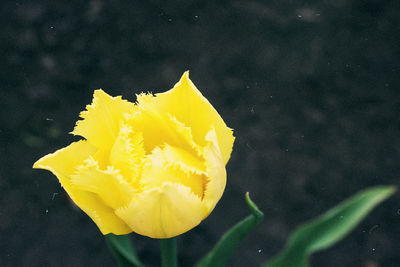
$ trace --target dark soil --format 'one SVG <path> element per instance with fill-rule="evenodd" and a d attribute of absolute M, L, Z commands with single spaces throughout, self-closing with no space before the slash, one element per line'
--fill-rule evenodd
<path fill-rule="evenodd" d="M 236 141 L 231 159 L 227 166 L 228 182 L 225 194 L 215 210 L 200 226 L 179 238 L 180 266 L 190 266 L 208 250 L 227 228 L 249 214 L 243 198 L 246 190 L 265 213 L 265 220 L 239 247 L 227 266 L 257 266 L 281 250 L 290 232 L 298 225 L 316 216 L 357 191 L 375 184 L 399 184 L 400 168 L 400 19 L 400 2 L 395 0 L 253 1 L 171 1 L 165 4 L 148 1 L 85 1 L 2 1 L 0 12 L 0 93 L 0 266 L 112 266 L 114 262 L 96 226 L 85 214 L 74 208 L 55 177 L 48 172 L 31 169 L 33 162 L 43 155 L 65 146 L 77 138 L 67 134 L 72 130 L 79 113 L 91 100 L 93 90 L 100 87 L 112 95 L 121 95 L 134 102 L 136 93 L 143 91 L 161 92 L 171 88 L 185 70 L 189 69 L 192 80 L 220 113 L 228 125 L 235 130 Z M 373 211 L 350 235 L 337 245 L 312 257 L 313 266 L 376 266 L 389 267 L 400 266 L 400 197 L 398 193 Z M 139 255 L 148 266 L 159 266 L 159 245 L 157 241 L 134 235 L 133 241 Z"/>

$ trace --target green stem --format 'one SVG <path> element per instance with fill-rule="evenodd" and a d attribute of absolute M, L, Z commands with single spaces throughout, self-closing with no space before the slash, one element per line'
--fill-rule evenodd
<path fill-rule="evenodd" d="M 177 267 L 177 258 L 176 243 L 176 239 L 174 238 L 171 238 L 167 239 L 162 239 L 160 240 L 161 246 L 161 258 L 162 266 L 165 267 Z"/>

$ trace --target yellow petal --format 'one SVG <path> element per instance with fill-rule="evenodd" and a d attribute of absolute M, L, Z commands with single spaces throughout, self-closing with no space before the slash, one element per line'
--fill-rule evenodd
<path fill-rule="evenodd" d="M 85 164 L 78 167 L 76 172 L 71 176 L 71 182 L 77 189 L 94 193 L 100 197 L 108 207 L 115 209 L 125 206 L 130 202 L 135 192 L 133 188 L 127 183 L 119 172 L 120 171 L 110 167 L 105 170 L 100 170 L 97 162 L 92 158 L 85 160 Z"/>
<path fill-rule="evenodd" d="M 213 210 L 215 206 L 222 196 L 226 185 L 226 172 L 225 165 L 222 158 L 218 143 L 218 140 L 214 128 L 207 133 L 206 138 L 208 144 L 205 146 L 204 151 L 205 162 L 207 173 L 208 179 L 205 190 L 203 201 L 207 207 L 209 212 Z"/>
<path fill-rule="evenodd" d="M 76 189 L 71 189 L 68 194 L 71 198 L 95 223 L 99 228 L 103 235 L 111 233 L 118 235 L 122 235 L 127 234 L 132 232 L 132 229 L 122 220 L 116 215 L 114 210 L 105 205 L 101 199 L 95 194 L 88 192 L 83 191 Z"/>
<path fill-rule="evenodd" d="M 206 170 L 203 159 L 199 159 L 196 155 L 194 155 L 183 149 L 166 144 L 164 144 L 163 151 L 164 160 L 168 166 L 174 166 L 180 169 L 189 175 L 192 174 L 198 174 L 200 175 L 205 174 Z"/>
<path fill-rule="evenodd" d="M 194 166 L 188 166 L 185 164 L 191 161 L 197 161 L 194 157 L 187 153 L 182 152 L 181 156 L 187 158 L 173 158 L 171 154 L 179 152 L 172 147 L 168 146 L 163 149 L 157 147 L 153 150 L 152 154 L 147 156 L 140 182 L 141 190 L 145 191 L 154 188 L 161 188 L 165 182 L 171 182 L 184 185 L 200 198 L 202 198 L 204 193 L 204 187 L 206 179 L 203 171 L 195 168 Z M 197 163 L 197 165 L 201 165 L 201 163 Z"/>
<path fill-rule="evenodd" d="M 149 110 L 156 110 L 160 114 L 170 113 L 173 116 L 179 121 L 191 128 L 194 140 L 197 144 L 204 146 L 206 143 L 205 137 L 208 131 L 213 127 L 215 128 L 224 164 L 226 164 L 229 159 L 231 153 L 234 140 L 233 133 L 231 129 L 227 127 L 225 123 L 218 113 L 214 108 L 195 86 L 189 78 L 189 73 L 187 70 L 183 75 L 179 82 L 170 90 L 164 93 L 155 94 L 157 96 L 149 101 L 138 102 L 139 107 L 144 107 Z"/>
<path fill-rule="evenodd" d="M 72 133 L 75 135 L 79 135 L 86 138 L 90 143 L 98 148 L 106 150 L 110 149 L 115 140 L 118 135 L 121 122 L 125 120 L 125 114 L 133 112 L 135 108 L 134 104 L 120 98 L 120 96 L 116 97 L 111 97 L 100 89 L 94 92 L 93 100 L 92 104 L 87 106 L 85 111 L 81 112 L 80 116 L 83 120 L 78 121 L 75 128 Z"/>
<path fill-rule="evenodd" d="M 77 166 L 81 165 L 83 161 L 87 159 L 92 155 L 93 155 L 98 151 L 95 147 L 91 145 L 85 140 L 80 141 L 71 143 L 70 145 L 55 152 L 47 155 L 43 157 L 33 164 L 33 168 L 45 169 L 50 171 L 57 176 L 60 182 L 63 187 L 69 187 L 71 184 L 71 176 L 76 170 Z"/>
<path fill-rule="evenodd" d="M 195 154 L 198 154 L 199 150 L 198 145 L 194 142 L 191 130 L 188 126 L 179 121 L 166 111 L 159 112 L 153 105 L 154 103 L 154 96 L 147 94 L 141 94 L 137 96 L 138 106 L 138 111 L 131 116 L 128 122 L 131 127 L 135 130 L 143 133 L 144 143 L 146 152 L 150 153 L 155 147 L 163 145 L 165 143 L 190 151 Z"/>
<path fill-rule="evenodd" d="M 71 177 L 76 170 L 78 165 L 82 164 L 83 161 L 95 153 L 97 149 L 91 145 L 86 141 L 79 141 L 73 143 L 67 147 L 59 150 L 54 153 L 45 156 L 36 162 L 33 167 L 51 171 L 59 180 L 61 184 L 74 202 L 86 213 L 90 216 L 100 229 L 103 234 L 107 234 L 111 232 L 115 234 L 126 234 L 132 231 L 121 219 L 115 215 L 113 210 L 105 205 L 98 196 L 92 193 L 82 191 L 74 187 L 71 183 Z"/>
<path fill-rule="evenodd" d="M 120 132 L 112 148 L 109 156 L 111 165 L 120 170 L 123 175 L 127 181 L 131 184 L 135 186 L 137 182 L 141 175 L 142 167 L 145 155 L 144 143 L 143 136 L 141 132 L 134 132 L 131 127 L 127 125 L 123 125 L 120 130 Z"/>
<path fill-rule="evenodd" d="M 204 216 L 205 208 L 200 199 L 190 191 L 188 187 L 172 183 L 164 183 L 161 188 L 154 188 L 148 191 L 143 192 L 133 199 L 128 207 L 117 210 L 116 214 L 130 226 L 134 232 L 146 236 L 153 238 L 169 238 L 183 233 L 193 228 L 199 224 Z"/>

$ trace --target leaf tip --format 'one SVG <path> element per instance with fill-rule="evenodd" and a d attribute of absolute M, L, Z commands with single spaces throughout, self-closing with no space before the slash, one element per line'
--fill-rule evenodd
<path fill-rule="evenodd" d="M 371 190 L 377 190 L 381 193 L 379 195 L 381 198 L 383 200 L 388 198 L 397 192 L 397 186 L 391 185 L 387 185 L 389 186 L 378 186 L 374 188 L 370 189 Z"/>
<path fill-rule="evenodd" d="M 397 192 L 397 186 L 393 186 L 395 185 L 391 186 L 388 186 L 388 195 L 392 195 Z"/>
<path fill-rule="evenodd" d="M 260 211 L 256 204 L 250 199 L 249 192 L 246 192 L 245 197 L 245 199 L 246 203 L 250 210 L 253 216 L 255 216 L 258 220 L 262 220 L 262 219 L 264 215 L 262 211 Z"/>

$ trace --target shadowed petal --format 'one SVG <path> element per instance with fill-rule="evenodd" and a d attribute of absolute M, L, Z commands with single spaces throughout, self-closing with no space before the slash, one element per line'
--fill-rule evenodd
<path fill-rule="evenodd" d="M 224 164 L 218 144 L 218 140 L 214 128 L 208 132 L 206 136 L 207 144 L 204 149 L 204 153 L 206 169 L 208 179 L 205 191 L 203 201 L 211 213 L 215 206 L 222 196 L 226 185 L 226 170 Z"/>
<path fill-rule="evenodd" d="M 124 124 L 121 128 L 119 134 L 114 143 L 109 156 L 109 160 L 111 165 L 120 170 L 124 177 L 131 185 L 136 186 L 139 178 L 140 178 L 142 170 L 142 166 L 144 161 L 145 153 L 143 135 L 141 132 L 134 132 L 130 126 Z"/>

